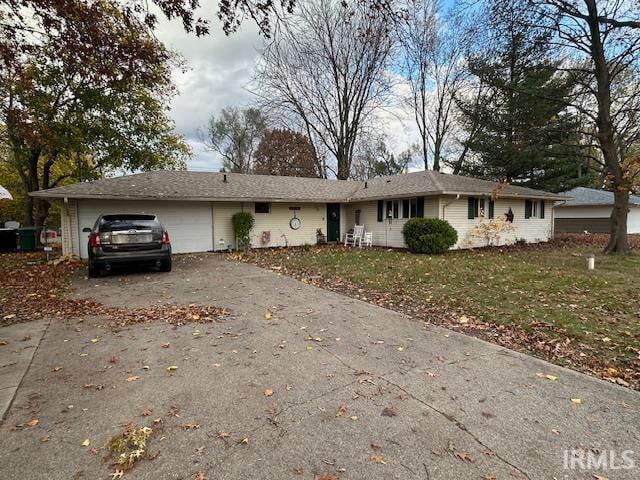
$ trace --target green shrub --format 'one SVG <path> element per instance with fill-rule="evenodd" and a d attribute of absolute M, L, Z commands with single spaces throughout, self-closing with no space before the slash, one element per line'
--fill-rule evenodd
<path fill-rule="evenodd" d="M 253 228 L 255 222 L 253 214 L 249 212 L 238 212 L 232 216 L 232 223 L 236 240 L 237 248 L 247 250 L 251 244 L 251 240 L 250 233 Z"/>
<path fill-rule="evenodd" d="M 439 254 L 445 252 L 456 243 L 458 237 L 457 232 L 447 221 L 433 218 L 413 218 L 405 223 L 402 231 L 406 245 L 410 251 L 416 253 Z"/>

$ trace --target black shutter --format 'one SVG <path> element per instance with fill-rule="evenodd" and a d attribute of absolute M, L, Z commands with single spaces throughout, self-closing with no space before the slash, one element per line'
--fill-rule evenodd
<path fill-rule="evenodd" d="M 402 206 L 403 214 L 403 218 L 410 218 L 410 200 L 406 199 L 402 201 L 403 208 Z"/>
<path fill-rule="evenodd" d="M 531 218 L 532 212 L 532 201 L 530 200 L 525 200 L 525 219 L 527 219 Z"/>
<path fill-rule="evenodd" d="M 545 201 L 543 200 L 541 201 L 540 202 L 540 218 L 544 219 L 545 217 Z"/>
<path fill-rule="evenodd" d="M 418 197 L 417 200 L 417 211 L 416 216 L 420 218 L 423 217 L 424 217 L 424 197 Z"/>
<path fill-rule="evenodd" d="M 476 215 L 475 216 L 476 208 L 476 199 L 473 197 L 468 197 L 468 219 L 474 219 Z"/>
<path fill-rule="evenodd" d="M 393 203 L 393 218 L 397 218 L 396 219 L 399 217 L 399 202 L 398 200 L 394 200 Z"/>
<path fill-rule="evenodd" d="M 495 203 L 493 200 L 489 200 L 489 209 L 488 213 L 489 219 L 493 219 L 495 214 L 494 209 L 495 211 Z"/>
<path fill-rule="evenodd" d="M 377 220 L 378 222 L 382 222 L 383 220 L 383 214 L 384 204 L 383 200 L 378 200 L 377 209 Z"/>

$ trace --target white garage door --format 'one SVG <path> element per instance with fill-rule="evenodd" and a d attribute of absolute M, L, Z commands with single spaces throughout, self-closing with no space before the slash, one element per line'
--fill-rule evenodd
<path fill-rule="evenodd" d="M 81 258 L 87 258 L 87 248 L 88 234 L 81 231 L 85 227 L 93 227 L 98 216 L 102 214 L 129 213 L 137 213 L 156 214 L 168 232 L 171 241 L 173 253 L 184 253 L 209 251 L 213 249 L 212 232 L 212 218 L 211 203 L 207 202 L 151 201 L 80 200 L 79 200 L 78 205 L 80 252 Z"/>

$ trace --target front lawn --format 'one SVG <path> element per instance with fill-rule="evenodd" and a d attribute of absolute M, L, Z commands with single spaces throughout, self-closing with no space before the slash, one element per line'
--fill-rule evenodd
<path fill-rule="evenodd" d="M 355 249 L 339 247 L 315 247 L 307 249 L 279 249 L 254 251 L 244 256 L 245 260 L 303 280 L 408 314 L 429 322 L 443 325 L 595 375 L 640 389 L 640 253 L 625 257 L 596 255 L 596 271 L 586 270 L 585 253 L 600 252 L 599 247 L 559 243 L 552 245 L 468 251 L 454 251 L 438 256 L 414 255 L 404 251 L 377 249 Z"/>

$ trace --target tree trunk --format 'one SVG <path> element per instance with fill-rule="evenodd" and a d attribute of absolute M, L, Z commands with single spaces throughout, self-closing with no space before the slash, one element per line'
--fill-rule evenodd
<path fill-rule="evenodd" d="M 34 198 L 28 195 L 24 195 L 23 214 L 23 226 L 34 226 Z M 24 189 L 28 191 L 28 188 Z"/>
<path fill-rule="evenodd" d="M 626 254 L 631 252 L 628 242 L 627 231 L 627 220 L 629 208 L 629 191 L 614 191 L 614 206 L 611 215 L 611 234 L 609 242 L 604 251 L 606 253 Z"/>
<path fill-rule="evenodd" d="M 601 36 L 600 24 L 596 0 L 584 0 L 588 10 L 588 17 L 587 21 L 591 38 L 590 47 L 594 68 L 596 84 L 596 97 L 598 106 L 597 125 L 597 134 L 604 161 L 610 176 L 615 200 L 611 216 L 611 238 L 604 252 L 611 253 L 626 254 L 630 252 L 627 237 L 627 221 L 629 197 L 629 188 L 626 184 L 617 148 L 611 112 L 611 76 Z"/>
<path fill-rule="evenodd" d="M 49 211 L 51 204 L 50 202 L 42 198 L 38 198 L 35 203 L 36 207 L 35 226 L 40 227 L 44 225 L 47 219 Z"/>

